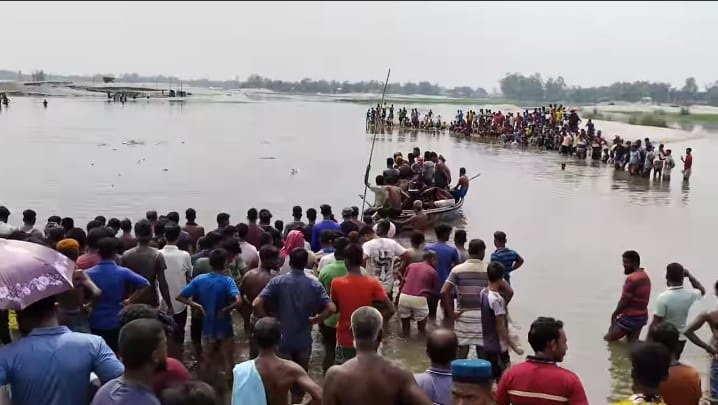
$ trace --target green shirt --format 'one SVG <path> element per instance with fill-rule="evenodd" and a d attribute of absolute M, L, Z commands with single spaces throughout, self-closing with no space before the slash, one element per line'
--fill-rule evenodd
<path fill-rule="evenodd" d="M 347 275 L 348 273 L 346 266 L 343 260 L 336 261 L 325 266 L 319 274 L 319 281 L 324 287 L 327 293 L 330 294 L 330 288 L 333 279 Z M 335 313 L 324 320 L 324 325 L 335 329 L 338 321 L 338 314 Z"/>

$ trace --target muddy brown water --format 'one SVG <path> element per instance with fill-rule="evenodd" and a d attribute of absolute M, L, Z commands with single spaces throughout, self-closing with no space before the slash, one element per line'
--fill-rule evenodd
<path fill-rule="evenodd" d="M 148 208 L 164 212 L 194 207 L 206 228 L 213 228 L 216 212 L 227 211 L 239 223 L 249 207 L 269 208 L 277 219 L 290 220 L 291 206 L 315 207 L 328 202 L 338 212 L 343 206 L 360 205 L 363 177 L 372 139 L 364 130 L 365 106 L 357 104 L 277 100 L 259 103 L 191 103 L 173 105 L 161 100 L 108 104 L 100 99 L 53 98 L 44 110 L 41 99 L 16 97 L 0 114 L 0 172 L 3 177 L 0 202 L 12 210 L 11 222 L 18 224 L 23 208 L 34 208 L 43 222 L 49 215 L 74 216 L 81 227 L 96 215 L 138 220 Z M 443 153 L 455 179 L 462 165 L 470 174 L 482 174 L 471 186 L 460 224 L 472 238 L 483 238 L 490 246 L 492 232 L 503 229 L 509 236 L 509 245 L 526 259 L 526 265 L 511 278 L 517 295 L 511 306 L 524 340 L 530 321 L 541 315 L 563 319 L 570 349 L 563 365 L 580 375 L 592 403 L 604 403 L 630 394 L 630 370 L 625 344 L 608 345 L 602 340 L 623 281 L 621 254 L 626 249 L 638 250 L 653 282 L 652 298 L 664 289 L 663 275 L 666 263 L 680 261 L 709 288 L 717 277 L 710 264 L 717 219 L 714 202 L 718 201 L 717 138 L 708 131 L 684 132 L 597 121 L 605 135 L 621 134 L 630 139 L 649 138 L 664 142 L 673 149 L 677 160 L 686 146 L 694 147 L 694 174 L 689 185 L 681 182 L 677 168 L 670 184 L 631 178 L 603 165 L 561 158 L 553 152 L 519 149 L 453 137 L 447 134 L 399 133 L 377 135 L 371 178 L 382 168 L 386 157 L 397 151 L 409 152 L 414 146 Z M 384 353 L 417 373 L 428 366 L 423 344 L 418 338 L 401 339 L 396 322 L 384 345 Z M 707 357 L 689 342 L 684 357 L 706 377 Z M 311 374 L 320 377 L 321 346 L 316 339 Z M 716 304 L 711 295 L 691 310 L 690 318 Z M 457 106 L 432 105 L 433 110 L 448 117 Z"/>

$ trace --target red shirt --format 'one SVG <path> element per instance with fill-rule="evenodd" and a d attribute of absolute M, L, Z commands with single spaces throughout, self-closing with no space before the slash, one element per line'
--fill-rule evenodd
<path fill-rule="evenodd" d="M 353 336 L 351 332 L 351 315 L 357 309 L 363 306 L 371 306 L 373 302 L 384 302 L 388 299 L 383 287 L 376 278 L 367 276 L 349 274 L 349 275 L 333 279 L 330 288 L 330 293 L 332 301 L 336 303 L 339 315 L 336 334 L 338 345 L 342 347 L 353 347 Z"/>
<path fill-rule="evenodd" d="M 98 253 L 87 253 L 80 256 L 76 262 L 77 268 L 83 270 L 91 268 L 97 265 L 101 260 L 101 259 Z"/>
<path fill-rule="evenodd" d="M 623 287 L 621 300 L 626 300 L 628 304 L 622 313 L 622 315 L 634 317 L 647 316 L 647 306 L 649 302 L 651 287 L 650 278 L 642 268 L 635 271 L 627 276 Z"/>
<path fill-rule="evenodd" d="M 403 288 L 401 289 L 401 293 L 413 296 L 420 296 L 429 297 L 433 295 L 433 291 L 438 290 L 439 279 L 438 274 L 435 269 L 425 262 L 421 262 L 419 263 L 412 263 L 407 268 L 404 278 Z"/>
<path fill-rule="evenodd" d="M 545 361 L 529 356 L 526 361 L 511 368 L 502 376 L 496 392 L 497 404 L 502 405 L 557 405 L 561 404 L 582 405 L 588 405 L 588 401 L 580 379 L 572 372 L 560 367 L 554 362 Z"/>
<path fill-rule="evenodd" d="M 248 232 L 245 239 L 248 243 L 252 244 L 258 251 L 261 247 L 261 238 L 264 231 L 259 225 L 255 224 L 248 224 Z"/>
<path fill-rule="evenodd" d="M 687 154 L 684 160 L 684 170 L 688 170 L 691 169 L 692 165 L 692 156 L 691 154 Z"/>
<path fill-rule="evenodd" d="M 173 358 L 169 357 L 166 359 L 167 366 L 166 370 L 154 374 L 152 381 L 152 389 L 156 395 L 160 395 L 163 390 L 175 383 L 188 381 L 190 377 L 189 373 L 185 366 L 179 361 Z"/>

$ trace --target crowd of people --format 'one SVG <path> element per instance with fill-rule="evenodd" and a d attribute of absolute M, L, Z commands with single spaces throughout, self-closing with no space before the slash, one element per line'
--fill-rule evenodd
<path fill-rule="evenodd" d="M 334 220 L 331 207 L 323 204 L 319 221 L 315 209 L 306 210 L 306 224 L 301 206 L 292 208 L 292 222 L 274 221 L 269 210 L 249 209 L 245 222 L 231 225 L 229 213 L 217 214 L 217 227 L 209 231 L 196 223 L 197 211 L 187 208 L 183 225 L 177 211 L 160 216 L 153 210 L 133 225 L 129 219 L 97 217 L 79 229 L 72 218 L 51 216 L 44 227 L 38 227 L 36 212 L 24 210 L 21 227 L 10 226 L 10 211 L 0 205 L 0 238 L 27 241 L 52 248 L 75 262 L 74 289 L 42 300 L 16 313 L 0 312 L 0 339 L 6 346 L 0 349 L 0 384 L 10 384 L 12 404 L 189 404 L 242 403 L 261 404 L 298 403 L 308 396 L 311 403 L 366 403 L 369 394 L 373 403 L 542 405 L 559 403 L 588 404 L 582 383 L 576 374 L 558 366 L 566 354 L 567 338 L 561 321 L 543 316 L 533 321 L 527 337 L 534 354 L 512 367 L 510 352 L 523 356 L 521 341 L 511 330 L 510 304 L 515 293 L 510 282 L 526 260 L 508 245 L 507 235 L 499 230 L 493 234 L 494 251 L 487 257 L 487 243 L 441 222 L 433 227 L 437 242 L 426 244 L 424 232 L 413 232 L 409 249 L 390 237 L 390 221 L 362 222 L 352 208 L 344 209 L 341 223 Z M 718 311 L 705 313 L 688 323 L 689 307 L 706 293 L 703 286 L 677 262 L 666 266 L 667 290 L 659 295 L 645 343 L 637 340 L 647 323 L 651 283 L 636 251 L 623 253 L 625 283 L 605 340 L 627 339 L 630 344 L 634 395 L 627 403 L 697 404 L 702 395 L 699 373 L 679 360 L 687 339 L 715 357 L 716 346 L 702 341 L 694 332 L 707 322 L 713 332 L 718 330 Z M 402 334 L 411 339 L 414 323 L 421 338 L 425 338 L 431 367 L 424 373 L 414 374 L 381 357 L 381 344 L 391 317 L 400 318 Z M 323 349 L 323 382 L 320 386 L 307 374 L 316 325 Z M 240 320 L 250 343 L 249 361 L 237 362 L 235 320 Z M 200 367 L 191 374 L 183 363 L 187 354 L 183 348 L 187 332 Z M 711 397 L 718 398 L 718 373 L 711 375 Z M 695 291 L 684 289 L 683 280 L 688 279 Z M 467 360 L 472 346 L 477 359 Z"/>

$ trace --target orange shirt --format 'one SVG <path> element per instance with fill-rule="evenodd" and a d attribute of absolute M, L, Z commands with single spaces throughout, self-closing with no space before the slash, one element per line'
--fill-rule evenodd
<path fill-rule="evenodd" d="M 345 276 L 333 279 L 331 284 L 330 291 L 331 299 L 337 306 L 339 316 L 336 335 L 338 345 L 342 347 L 353 347 L 353 336 L 351 330 L 351 315 L 357 309 L 363 306 L 371 306 L 373 302 L 384 302 L 388 299 L 383 287 L 376 278 L 367 276 L 349 274 Z"/>
<path fill-rule="evenodd" d="M 697 405 L 702 395 L 701 382 L 700 376 L 694 368 L 679 363 L 669 367 L 669 376 L 660 386 L 660 394 L 666 404 L 675 405 Z"/>

